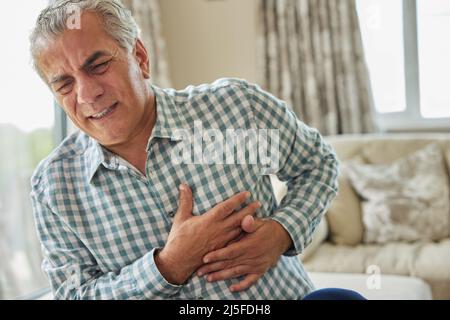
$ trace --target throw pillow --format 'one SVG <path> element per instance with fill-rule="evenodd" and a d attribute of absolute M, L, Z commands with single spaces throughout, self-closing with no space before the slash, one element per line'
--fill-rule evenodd
<path fill-rule="evenodd" d="M 341 173 L 338 182 L 339 184 L 338 193 L 327 212 L 326 217 L 328 224 L 330 241 L 338 245 L 348 245 L 352 246 L 360 244 L 363 240 L 363 228 L 361 207 L 360 200 L 351 185 L 349 181 L 345 165 L 341 165 Z"/>
<path fill-rule="evenodd" d="M 443 154 L 438 144 L 433 143 L 389 165 L 379 165 L 361 164 L 349 162 L 347 166 L 348 175 L 353 187 L 363 200 L 362 207 L 363 222 L 365 230 L 364 235 L 364 243 L 383 243 L 395 241 L 439 240 L 449 236 L 450 213 L 449 186 Z"/>

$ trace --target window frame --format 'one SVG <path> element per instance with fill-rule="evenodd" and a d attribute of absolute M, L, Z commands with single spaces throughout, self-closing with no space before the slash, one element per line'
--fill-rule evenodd
<path fill-rule="evenodd" d="M 61 107 L 55 101 L 54 104 L 55 123 L 54 132 L 55 147 L 56 147 L 67 137 L 68 131 L 68 124 L 67 117 L 65 113 Z"/>
<path fill-rule="evenodd" d="M 374 109 L 375 120 L 378 126 L 381 131 L 450 131 L 450 117 L 436 118 L 431 119 L 422 117 L 420 110 L 420 95 L 419 52 L 418 35 L 417 12 L 417 0 L 403 0 L 403 27 L 404 49 L 405 90 L 406 108 L 404 111 L 385 113 L 380 113 Z"/>

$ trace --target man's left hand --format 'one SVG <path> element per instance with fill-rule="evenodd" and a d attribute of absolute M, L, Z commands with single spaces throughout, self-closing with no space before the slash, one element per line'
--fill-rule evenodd
<path fill-rule="evenodd" d="M 271 219 L 265 220 L 257 219 L 255 220 L 251 217 L 247 217 L 242 222 L 242 229 L 247 232 L 239 241 L 234 242 L 223 248 L 211 252 L 205 255 L 203 259 L 204 265 L 198 269 L 197 274 L 199 276 L 205 275 L 208 281 L 212 282 L 246 276 L 243 280 L 229 288 L 232 292 L 236 292 L 246 290 L 265 274 L 268 269 L 276 265 L 281 255 L 291 247 L 292 241 L 286 230 L 277 222 Z"/>

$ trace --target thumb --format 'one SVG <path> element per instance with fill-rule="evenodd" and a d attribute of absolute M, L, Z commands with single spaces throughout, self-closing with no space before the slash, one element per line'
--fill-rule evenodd
<path fill-rule="evenodd" d="M 253 233 L 257 230 L 264 224 L 264 220 L 259 219 L 255 219 L 253 216 L 249 215 L 245 217 L 244 218 L 241 223 L 241 227 L 244 232 L 249 233 Z"/>
<path fill-rule="evenodd" d="M 255 230 L 255 220 L 252 215 L 248 215 L 246 216 L 245 216 L 241 223 L 241 229 L 247 233 L 253 233 Z"/>
<path fill-rule="evenodd" d="M 192 215 L 193 205 L 192 192 L 190 188 L 187 184 L 181 184 L 179 188 L 180 193 L 179 194 L 179 204 L 177 212 L 175 218 L 180 221 L 182 222 L 188 219 L 193 216 Z"/>

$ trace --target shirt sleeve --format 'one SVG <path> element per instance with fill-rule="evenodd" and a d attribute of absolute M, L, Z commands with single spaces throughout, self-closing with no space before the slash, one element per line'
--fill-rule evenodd
<path fill-rule="evenodd" d="M 44 257 L 42 264 L 43 271 L 47 274 L 55 299 L 78 299 L 82 300 L 95 299 L 108 300 L 141 299 L 164 299 L 177 294 L 181 287 L 168 283 L 160 273 L 154 261 L 154 255 L 156 248 L 152 250 L 139 259 L 117 271 L 102 272 L 94 257 L 80 239 L 71 230 L 63 220 L 46 205 L 39 201 L 37 195 L 32 192 L 31 196 L 35 221 Z"/>
<path fill-rule="evenodd" d="M 338 187 L 337 180 L 339 173 L 339 163 L 331 146 L 324 141 L 318 130 L 310 127 L 298 119 L 294 113 L 287 107 L 285 102 L 262 90 L 256 85 L 248 85 L 253 112 L 253 116 L 259 128 L 279 129 L 279 141 L 278 164 L 277 168 L 273 173 L 282 181 L 287 182 L 287 193 L 271 218 L 281 224 L 289 234 L 293 242 L 293 247 L 283 254 L 285 255 L 298 255 L 311 242 L 314 231 L 337 192 Z"/>

